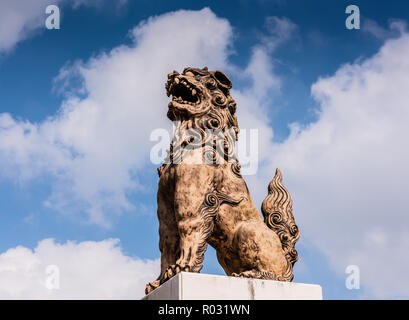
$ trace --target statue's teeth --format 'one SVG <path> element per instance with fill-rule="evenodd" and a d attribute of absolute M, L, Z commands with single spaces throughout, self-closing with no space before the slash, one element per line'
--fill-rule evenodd
<path fill-rule="evenodd" d="M 177 85 L 180 81 L 179 78 L 175 78 L 175 82 Z"/>
<path fill-rule="evenodd" d="M 194 88 L 192 91 L 192 95 L 195 96 L 197 92 L 196 91 Z"/>

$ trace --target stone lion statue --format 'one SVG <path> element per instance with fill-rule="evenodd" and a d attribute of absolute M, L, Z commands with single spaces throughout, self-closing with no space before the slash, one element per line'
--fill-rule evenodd
<path fill-rule="evenodd" d="M 228 276 L 289 281 L 293 280 L 293 265 L 299 257 L 294 246 L 299 237 L 299 230 L 293 217 L 291 196 L 282 184 L 282 174 L 278 168 L 275 175 L 268 187 L 268 194 L 262 204 L 263 219 L 255 205 L 240 171 L 240 165 L 236 157 L 235 146 L 239 131 L 236 115 L 236 104 L 230 93 L 232 83 L 223 72 L 189 67 L 184 69 L 182 74 L 175 71 L 169 74 L 166 86 L 167 95 L 173 97 L 168 106 L 168 118 L 177 124 L 167 157 L 164 164 L 158 168 L 159 184 L 157 196 L 161 260 L 161 272 L 156 280 L 147 284 L 145 292 L 147 294 L 181 271 L 188 272 L 200 272 L 204 262 L 204 254 L 208 244 L 215 248 L 218 260 Z"/>

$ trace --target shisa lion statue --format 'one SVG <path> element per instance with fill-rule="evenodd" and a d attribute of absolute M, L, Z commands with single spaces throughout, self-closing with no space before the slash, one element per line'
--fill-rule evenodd
<path fill-rule="evenodd" d="M 246 184 L 241 174 L 240 165 L 235 154 L 235 143 L 238 139 L 238 122 L 235 114 L 236 104 L 230 93 L 232 83 L 222 71 L 209 71 L 206 67 L 202 69 L 194 68 L 185 68 L 182 75 L 175 71 L 169 74 L 166 86 L 167 95 L 173 97 L 168 106 L 168 118 L 177 123 L 173 139 L 164 164 L 158 168 L 159 177 L 159 186 L 157 195 L 161 260 L 161 270 L 158 279 L 146 285 L 146 295 L 180 272 L 201 272 L 204 260 L 204 254 L 209 243 L 216 250 L 218 260 L 228 276 L 286 281 L 293 281 L 293 266 L 299 256 L 294 246 L 299 237 L 299 230 L 293 217 L 291 196 L 282 184 L 282 174 L 277 168 L 275 176 L 268 186 L 268 194 L 262 204 L 263 220 L 252 199 Z"/>

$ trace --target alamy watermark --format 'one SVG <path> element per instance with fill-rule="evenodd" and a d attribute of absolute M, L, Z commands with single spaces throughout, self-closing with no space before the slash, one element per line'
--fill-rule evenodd
<path fill-rule="evenodd" d="M 356 5 L 350 5 L 346 7 L 345 13 L 350 15 L 346 18 L 345 25 L 348 30 L 356 29 L 360 29 L 360 10 L 358 6 Z"/>
<path fill-rule="evenodd" d="M 48 16 L 46 17 L 45 24 L 46 28 L 50 30 L 55 29 L 60 29 L 60 10 L 58 6 L 54 5 L 48 5 L 45 10 L 45 12 Z"/>
<path fill-rule="evenodd" d="M 345 270 L 345 273 L 348 274 L 348 275 L 345 281 L 345 285 L 348 290 L 359 290 L 360 288 L 360 268 L 356 265 L 348 265 Z"/>
<path fill-rule="evenodd" d="M 259 139 L 259 134 L 258 129 L 240 129 L 240 141 L 235 141 L 236 134 L 230 129 L 225 130 L 215 129 L 187 129 L 180 132 L 181 123 L 178 120 L 173 123 L 174 130 L 173 139 L 168 131 L 162 128 L 155 129 L 151 132 L 150 141 L 157 143 L 151 148 L 150 155 L 150 159 L 153 164 L 158 165 L 163 163 L 168 164 L 179 164 L 182 162 L 188 162 L 191 164 L 220 164 L 224 161 L 231 162 L 235 162 L 240 158 L 241 172 L 244 175 L 252 175 L 256 174 L 258 169 Z M 198 156 L 191 156 L 198 149 Z M 170 157 L 170 146 L 172 146 L 172 153 L 173 157 Z M 199 156 L 202 151 L 204 156 Z"/>
<path fill-rule="evenodd" d="M 56 265 L 47 265 L 45 271 L 46 276 L 45 287 L 50 290 L 56 290 L 60 289 L 60 271 L 58 266 Z"/>

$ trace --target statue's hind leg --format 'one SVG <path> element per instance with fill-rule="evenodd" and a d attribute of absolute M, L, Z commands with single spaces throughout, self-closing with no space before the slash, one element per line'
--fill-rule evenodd
<path fill-rule="evenodd" d="M 281 243 L 277 235 L 273 231 L 268 228 L 260 218 L 260 220 L 246 221 L 242 222 L 238 227 L 234 236 L 233 243 L 233 247 L 238 256 L 239 263 L 235 264 L 235 269 L 230 276 L 273 280 L 277 280 L 286 272 L 287 266 L 287 262 L 283 253 Z"/>

